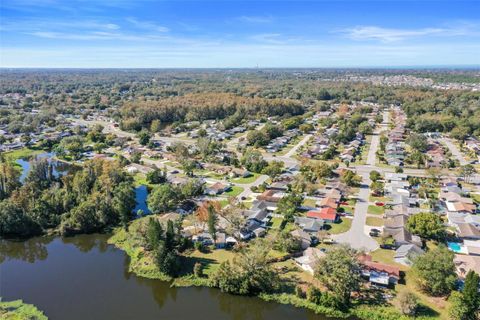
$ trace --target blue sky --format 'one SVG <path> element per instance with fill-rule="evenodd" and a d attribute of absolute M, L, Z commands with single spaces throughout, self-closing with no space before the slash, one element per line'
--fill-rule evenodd
<path fill-rule="evenodd" d="M 445 0 L 441 1 L 360 1 L 314 1 L 242 1 L 226 0 L 220 1 L 99 0 L 0 0 L 0 67 L 159 67 L 285 67 L 358 67 L 480 65 L 480 1 Z"/>

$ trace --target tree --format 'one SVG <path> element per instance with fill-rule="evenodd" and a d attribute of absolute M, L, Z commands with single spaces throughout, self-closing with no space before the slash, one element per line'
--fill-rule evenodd
<path fill-rule="evenodd" d="M 480 283 L 480 278 L 479 274 L 472 270 L 467 273 L 464 284 L 463 295 L 465 301 L 467 305 L 469 310 L 469 314 L 472 320 L 473 318 L 474 320 L 476 312 L 480 312 L 480 294 L 478 290 Z"/>
<path fill-rule="evenodd" d="M 461 293 L 457 291 L 453 291 L 449 297 L 448 301 L 450 302 L 450 307 L 448 312 L 451 320 L 465 320 L 467 319 L 467 315 L 469 311 Z M 471 318 L 475 320 L 478 318 Z"/>
<path fill-rule="evenodd" d="M 216 240 L 216 225 L 218 220 L 216 212 L 214 207 L 212 206 L 214 205 L 210 205 L 208 208 L 208 229 L 210 234 L 214 240 L 215 242 Z"/>
<path fill-rule="evenodd" d="M 411 133 L 407 139 L 406 142 L 414 149 L 422 153 L 427 151 L 428 145 L 427 139 L 425 135 L 421 134 L 413 133 Z"/>
<path fill-rule="evenodd" d="M 146 131 L 141 131 L 138 135 L 139 143 L 144 146 L 145 146 L 149 143 L 150 139 L 151 138 L 149 133 Z"/>
<path fill-rule="evenodd" d="M 417 257 L 414 261 L 412 268 L 413 272 L 416 276 L 417 282 L 420 288 L 429 294 L 435 296 L 439 296 L 449 294 L 454 287 L 456 279 L 455 266 L 453 260 L 454 256 L 453 252 L 449 251 L 445 246 L 442 245 L 425 253 L 425 254 Z"/>
<path fill-rule="evenodd" d="M 279 283 L 279 279 L 277 274 L 273 269 L 271 265 L 268 261 L 268 253 L 271 248 L 268 244 L 259 241 L 263 243 L 258 243 L 248 248 L 244 249 L 230 261 L 223 262 L 214 275 L 212 281 L 213 285 L 219 288 L 223 292 L 246 295 L 253 295 L 264 292 L 267 293 L 271 292 L 277 288 Z M 262 239 L 256 239 L 255 241 L 264 240 Z"/>
<path fill-rule="evenodd" d="M 315 276 L 328 290 L 332 295 L 340 307 L 345 308 L 349 307 L 352 292 L 359 290 L 360 280 L 360 267 L 357 260 L 357 251 L 346 246 L 339 246 L 328 251 L 325 256 L 319 260 L 315 269 Z"/>
<path fill-rule="evenodd" d="M 155 166 L 154 170 L 147 173 L 146 178 L 147 182 L 151 184 L 158 184 L 165 183 L 167 180 L 167 175 L 166 168 L 165 168 L 162 170 L 156 167 Z"/>
<path fill-rule="evenodd" d="M 370 180 L 373 182 L 375 182 L 381 179 L 382 177 L 381 175 L 378 171 L 372 170 L 369 175 Z"/>
<path fill-rule="evenodd" d="M 354 171 L 349 170 L 345 170 L 345 171 L 340 178 L 341 182 L 345 183 L 347 186 L 352 187 L 358 186 L 362 180 L 362 178 L 358 175 L 353 172 Z"/>
<path fill-rule="evenodd" d="M 480 295 L 478 291 L 480 283 L 480 277 L 475 271 L 471 270 L 466 275 L 464 283 L 464 287 L 460 295 L 459 293 L 453 292 L 449 300 L 450 300 L 452 304 L 450 311 L 451 318 L 455 320 L 475 320 L 479 318 L 480 314 Z"/>
<path fill-rule="evenodd" d="M 127 229 L 128 225 L 132 215 L 132 212 L 136 205 L 135 192 L 131 184 L 127 182 L 123 182 L 117 186 L 114 191 L 113 204 L 113 209 L 118 213 L 121 222 L 125 229 Z"/>
<path fill-rule="evenodd" d="M 253 130 L 248 132 L 247 137 L 246 136 L 248 145 L 251 145 L 257 147 L 267 145 L 270 140 L 267 134 L 263 131 L 262 131 Z"/>
<path fill-rule="evenodd" d="M 415 316 L 416 313 L 419 306 L 419 304 L 418 297 L 414 294 L 410 292 L 404 290 L 399 293 L 397 297 L 398 307 L 401 313 L 408 316 Z"/>
<path fill-rule="evenodd" d="M 19 207 L 14 204 L 8 200 L 0 201 L 0 238 L 15 237 L 26 237 L 40 234 L 41 230 L 40 226 L 34 222 L 32 218 L 28 215 Z"/>
<path fill-rule="evenodd" d="M 163 233 L 163 229 L 160 223 L 157 218 L 150 217 L 148 220 L 147 228 L 146 233 L 146 240 L 147 246 L 146 246 L 148 250 L 156 250 L 164 237 Z"/>
<path fill-rule="evenodd" d="M 156 133 L 161 131 L 161 121 L 157 119 L 154 119 L 151 123 L 150 127 L 150 131 L 153 133 Z"/>
<path fill-rule="evenodd" d="M 464 181 L 468 183 L 470 180 L 471 176 L 473 176 L 476 172 L 476 170 L 474 166 L 470 164 L 468 164 L 466 165 L 461 167 L 460 170 L 460 175 L 463 177 Z"/>
<path fill-rule="evenodd" d="M 375 181 L 371 183 L 370 188 L 371 189 L 373 194 L 375 195 L 379 195 L 383 194 L 384 190 L 384 184 L 380 181 Z"/>
<path fill-rule="evenodd" d="M 194 275 L 199 278 L 203 277 L 203 266 L 200 262 L 196 262 L 194 265 Z"/>
<path fill-rule="evenodd" d="M 419 236 L 424 239 L 431 239 L 440 240 L 444 238 L 446 233 L 446 228 L 443 223 L 439 215 L 432 213 L 426 212 L 417 214 L 409 216 L 406 227 L 409 231 Z"/>
<path fill-rule="evenodd" d="M 464 126 L 460 126 L 452 129 L 450 133 L 450 137 L 451 137 L 458 140 L 462 142 L 468 137 L 470 133 L 470 129 L 468 127 Z"/>
<path fill-rule="evenodd" d="M 262 173 L 268 175 L 273 178 L 277 177 L 279 175 L 283 172 L 284 168 L 284 163 L 281 161 L 271 161 L 266 167 L 262 169 Z"/>
<path fill-rule="evenodd" d="M 209 216 L 209 208 L 212 207 L 214 208 L 215 212 L 220 212 L 221 210 L 221 206 L 219 202 L 217 201 L 211 201 L 207 200 L 207 201 L 202 202 L 202 204 L 198 206 L 198 207 L 195 213 L 195 217 L 198 222 L 202 224 L 204 224 L 208 222 Z"/>
<path fill-rule="evenodd" d="M 251 149 L 247 149 L 243 155 L 241 159 L 241 163 L 245 166 L 246 169 L 252 172 L 259 173 L 268 165 L 267 161 L 265 161 L 262 155 L 259 151 Z"/>
<path fill-rule="evenodd" d="M 20 172 L 14 166 L 14 165 L 7 161 L 2 153 L 0 153 L 0 200 L 7 198 L 11 195 L 13 191 L 19 188 L 21 184 L 19 180 L 20 176 Z"/>
<path fill-rule="evenodd" d="M 244 207 L 243 209 L 242 203 L 235 203 L 235 198 L 229 198 L 229 204 L 225 207 L 218 211 L 219 215 L 228 223 L 226 230 L 227 233 L 231 235 L 236 236 L 241 229 L 242 229 L 246 222 L 246 218 L 243 213 Z"/>
<path fill-rule="evenodd" d="M 292 237 L 288 231 L 282 230 L 277 236 L 275 240 L 274 247 L 274 249 L 285 252 L 289 253 L 293 253 L 298 252 L 302 249 L 301 241 L 302 240 L 297 237 Z"/>
<path fill-rule="evenodd" d="M 308 123 L 304 123 L 300 125 L 299 128 L 302 132 L 306 134 L 307 133 L 308 133 L 314 130 L 314 128 L 313 124 Z"/>
<path fill-rule="evenodd" d="M 178 201 L 178 194 L 174 188 L 169 184 L 163 184 L 155 187 L 154 188 L 151 194 L 149 194 L 147 201 L 148 207 L 152 212 L 157 213 L 162 213 L 172 209 L 177 205 Z"/>
<path fill-rule="evenodd" d="M 284 219 L 287 221 L 293 222 L 294 216 L 298 207 L 302 204 L 304 198 L 300 195 L 295 193 L 290 193 L 285 196 L 278 201 L 278 206 L 277 211 L 284 215 Z"/>

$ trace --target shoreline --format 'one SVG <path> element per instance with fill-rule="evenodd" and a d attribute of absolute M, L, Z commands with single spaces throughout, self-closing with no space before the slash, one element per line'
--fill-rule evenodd
<path fill-rule="evenodd" d="M 346 312 L 316 304 L 307 300 L 306 298 L 301 298 L 292 293 L 280 292 L 278 293 L 261 293 L 255 297 L 268 302 L 274 302 L 285 305 L 289 305 L 298 308 L 303 308 L 318 314 L 329 318 L 346 319 L 379 320 L 427 320 L 440 319 L 439 317 L 429 316 L 419 316 L 413 317 L 402 315 L 393 305 L 368 305 L 356 303 Z M 129 243 L 128 236 L 132 236 L 131 231 L 127 232 L 120 228 L 113 230 L 112 235 L 106 242 L 125 252 L 130 258 L 128 270 L 137 276 L 157 280 L 169 282 L 171 287 L 202 287 L 215 288 L 210 282 L 208 275 L 200 278 L 193 274 L 189 274 L 175 278 L 167 276 L 158 271 L 151 258 L 144 252 L 143 248 L 136 248 Z"/>

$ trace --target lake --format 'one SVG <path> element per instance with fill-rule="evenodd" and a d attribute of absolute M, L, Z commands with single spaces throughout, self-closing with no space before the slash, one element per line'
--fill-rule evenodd
<path fill-rule="evenodd" d="M 326 318 L 304 309 L 264 301 L 258 298 L 237 296 L 221 293 L 218 289 L 193 287 L 189 288 L 170 288 L 169 283 L 137 277 L 128 271 L 129 257 L 122 251 L 106 243 L 108 235 L 82 235 L 69 238 L 49 237 L 34 238 L 27 241 L 19 242 L 0 240 L 0 295 L 6 300 L 22 299 L 37 306 L 51 319 L 117 319 L 231 319 L 235 320 L 252 319 L 272 319 L 279 320 L 294 319 L 325 320 Z"/>
<path fill-rule="evenodd" d="M 20 181 L 22 184 L 25 180 L 32 166 L 32 162 L 36 159 L 47 159 L 51 163 L 53 168 L 52 172 L 54 176 L 58 178 L 60 176 L 68 172 L 68 169 L 72 166 L 65 162 L 54 160 L 55 153 L 49 152 L 45 152 L 32 157 L 28 159 L 19 159 L 15 162 L 22 167 L 22 172 L 20 177 Z"/>

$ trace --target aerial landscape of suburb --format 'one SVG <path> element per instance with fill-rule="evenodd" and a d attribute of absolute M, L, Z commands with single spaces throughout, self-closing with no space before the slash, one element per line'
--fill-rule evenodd
<path fill-rule="evenodd" d="M 1 0 L 0 5 L 0 319 L 5 320 L 264 320 L 480 320 L 480 1 L 383 1 L 313 0 L 307 1 L 101 0 Z"/>

